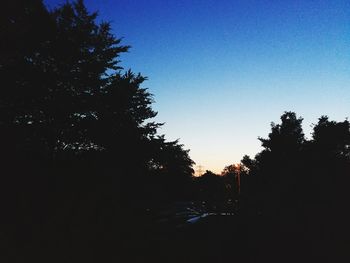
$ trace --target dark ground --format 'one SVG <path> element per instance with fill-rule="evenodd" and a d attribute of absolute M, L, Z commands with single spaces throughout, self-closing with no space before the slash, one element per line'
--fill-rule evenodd
<path fill-rule="evenodd" d="M 140 231 L 139 236 L 128 240 L 125 244 L 123 257 L 120 262 L 237 262 L 241 263 L 246 262 L 350 262 L 350 238 L 345 230 L 339 228 L 335 225 L 327 225 L 327 221 L 322 220 L 318 222 L 306 221 L 297 224 L 292 220 L 275 220 L 262 216 L 224 216 L 216 215 L 206 217 L 193 224 L 185 225 L 181 227 L 168 226 L 155 226 L 147 231 Z"/>
<path fill-rule="evenodd" d="M 350 238 L 348 229 L 343 228 L 349 222 L 342 222 L 340 216 L 336 221 L 325 215 L 323 219 L 304 219 L 300 221 L 290 216 L 278 219 L 261 215 L 212 215 L 204 217 L 193 223 L 187 223 L 188 218 L 195 216 L 192 212 L 176 217 L 172 211 L 158 213 L 155 215 L 127 216 L 116 222 L 112 220 L 104 221 L 74 221 L 69 225 L 60 225 L 61 220 L 57 219 L 57 228 L 51 225 L 43 226 L 29 226 L 17 228 L 17 239 L 10 239 L 2 234 L 2 245 L 1 262 L 134 262 L 175 262 L 191 263 L 218 262 L 315 262 L 349 262 L 350 246 Z M 170 218 L 169 212 L 173 214 Z"/>

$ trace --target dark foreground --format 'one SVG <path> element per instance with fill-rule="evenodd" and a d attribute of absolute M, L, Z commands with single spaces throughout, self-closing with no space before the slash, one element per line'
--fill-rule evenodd
<path fill-rule="evenodd" d="M 256 217 L 244 218 L 237 216 L 210 216 L 200 220 L 196 223 L 182 228 L 163 229 L 159 228 L 150 233 L 146 233 L 135 240 L 130 241 L 126 245 L 123 261 L 140 262 L 348 262 L 350 250 L 350 238 L 335 227 L 325 229 L 320 225 L 306 226 L 280 225 L 276 222 L 268 222 L 263 218 Z"/>
<path fill-rule="evenodd" d="M 2 249 L 1 262 L 165 262 L 201 262 L 303 262 L 350 262 L 350 237 L 346 222 L 342 222 L 341 216 L 335 220 L 325 214 L 323 219 L 295 217 L 275 218 L 262 215 L 245 215 L 241 213 L 213 213 L 200 217 L 191 211 L 183 214 L 175 213 L 171 216 L 166 212 L 155 215 L 126 216 L 116 221 L 92 221 L 74 221 L 69 225 L 60 225 L 58 221 L 55 229 L 52 225 L 19 227 L 14 235 L 15 239 L 2 236 Z"/>

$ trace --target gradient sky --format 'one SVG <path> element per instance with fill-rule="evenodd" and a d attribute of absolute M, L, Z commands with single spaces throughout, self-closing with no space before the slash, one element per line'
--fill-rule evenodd
<path fill-rule="evenodd" d="M 280 115 L 285 111 L 294 111 L 300 116 L 304 117 L 304 132 L 310 137 L 311 125 L 322 115 L 327 115 L 332 119 L 340 121 L 350 116 L 350 1 L 326 0 L 328 1 L 284 0 L 276 1 L 222 0 L 85 0 L 86 4 L 91 11 L 99 10 L 101 20 L 112 22 L 113 31 L 117 37 L 124 37 L 123 43 L 133 46 L 130 52 L 122 56 L 122 67 L 141 73 L 150 79 L 143 86 L 149 89 L 155 100 L 154 109 L 158 112 L 157 121 L 166 123 L 160 131 L 169 139 L 178 139 L 190 151 L 190 155 L 196 163 L 215 172 L 219 172 L 227 165 L 239 162 L 244 154 L 253 156 L 261 150 L 257 136 L 266 137 L 270 129 L 270 121 L 279 122 Z M 58 0 L 45 0 L 49 7 L 53 7 L 62 2 Z"/>

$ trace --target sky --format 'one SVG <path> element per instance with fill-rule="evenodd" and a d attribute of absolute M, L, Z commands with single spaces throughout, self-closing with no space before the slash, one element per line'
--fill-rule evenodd
<path fill-rule="evenodd" d="M 293 111 L 304 118 L 303 126 L 305 134 L 309 137 L 313 126 L 321 115 L 328 115 L 332 120 L 341 121 L 350 116 L 350 1 L 282 0 L 271 1 L 230 0 L 84 0 L 90 11 L 99 11 L 99 19 L 111 22 L 114 34 L 119 38 L 123 38 L 123 44 L 132 46 L 129 52 L 121 57 L 123 67 L 147 76 L 149 80 L 143 84 L 154 96 L 155 102 L 153 108 L 159 113 L 155 120 L 166 124 L 158 131 L 170 140 L 179 139 L 186 149 L 190 149 L 190 157 L 205 170 L 211 170 L 218 173 L 227 165 L 240 162 L 241 158 L 246 154 L 252 157 L 261 150 L 258 137 L 268 137 L 271 121 L 278 123 L 283 111 Z M 50 9 L 65 1 L 56 0 L 44 0 Z"/>

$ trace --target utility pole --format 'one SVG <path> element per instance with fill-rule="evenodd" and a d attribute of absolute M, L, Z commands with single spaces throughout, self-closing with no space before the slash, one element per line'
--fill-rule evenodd
<path fill-rule="evenodd" d="M 237 199 L 235 200 L 236 208 L 236 213 L 239 209 L 240 205 L 240 196 L 241 184 L 240 180 L 241 174 L 241 165 L 239 164 L 235 164 L 234 166 L 236 170 L 236 180 L 238 193 L 237 195 Z"/>
<path fill-rule="evenodd" d="M 237 170 L 236 177 L 238 189 L 238 195 L 240 194 L 240 190 L 241 186 L 240 181 L 241 177 L 240 179 L 241 176 L 240 171 L 241 173 L 241 168 L 240 164 L 236 164 L 235 167 L 237 169 L 236 172 Z"/>

